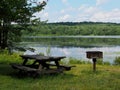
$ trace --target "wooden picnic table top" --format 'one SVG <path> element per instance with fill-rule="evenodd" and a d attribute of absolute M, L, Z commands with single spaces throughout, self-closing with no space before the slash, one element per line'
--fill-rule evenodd
<path fill-rule="evenodd" d="M 22 58 L 27 59 L 34 59 L 39 56 L 41 55 L 20 55 Z"/>
<path fill-rule="evenodd" d="M 35 55 L 22 55 L 20 56 L 24 59 L 31 59 L 39 61 L 44 61 L 42 60 L 47 61 L 55 61 L 60 60 L 66 57 L 64 56 L 47 56 Z"/>

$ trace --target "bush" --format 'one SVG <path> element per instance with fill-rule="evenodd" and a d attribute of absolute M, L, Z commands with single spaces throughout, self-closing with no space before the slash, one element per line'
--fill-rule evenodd
<path fill-rule="evenodd" d="M 102 63 L 104 63 L 104 65 L 110 65 L 112 64 L 108 61 L 106 61 Z"/>
<path fill-rule="evenodd" d="M 120 57 L 116 57 L 114 61 L 114 65 L 120 65 Z"/>
<path fill-rule="evenodd" d="M 83 60 L 76 59 L 71 57 L 70 59 L 69 57 L 69 63 L 72 64 L 87 64 L 91 63 L 91 62 Z"/>
<path fill-rule="evenodd" d="M 1 51 L 0 54 L 0 64 L 8 64 L 17 62 L 18 63 L 22 61 L 21 59 L 23 59 L 18 55 L 21 55 L 17 53 L 9 54 L 8 50 L 4 49 L 6 50 Z"/>
<path fill-rule="evenodd" d="M 102 65 L 110 65 L 110 62 L 106 61 L 101 60 L 103 59 L 98 59 L 97 62 L 97 64 Z"/>
<path fill-rule="evenodd" d="M 102 65 L 103 64 L 103 60 L 102 59 L 98 59 L 97 62 L 97 64 Z"/>

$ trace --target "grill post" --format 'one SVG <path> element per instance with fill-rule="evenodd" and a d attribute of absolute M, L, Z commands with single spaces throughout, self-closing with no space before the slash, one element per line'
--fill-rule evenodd
<path fill-rule="evenodd" d="M 86 53 L 86 57 L 90 59 L 92 59 L 93 63 L 93 71 L 96 71 L 96 63 L 98 58 L 103 58 L 103 52 L 99 51 L 87 51 Z"/>

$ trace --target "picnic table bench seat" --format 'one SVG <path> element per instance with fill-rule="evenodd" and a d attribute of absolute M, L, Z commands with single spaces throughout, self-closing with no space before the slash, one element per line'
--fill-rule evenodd
<path fill-rule="evenodd" d="M 38 69 L 31 67 L 33 66 L 28 65 L 24 66 L 19 64 L 13 63 L 11 64 L 12 68 L 22 70 L 28 72 L 34 72 L 38 71 Z M 63 69 L 67 71 L 70 70 L 71 70 L 72 67 L 76 67 L 74 66 L 69 66 L 61 65 L 59 66 L 60 68 L 58 69 Z M 54 64 L 47 64 L 51 66 L 57 66 Z M 50 72 L 51 70 L 53 71 L 55 70 L 53 70 L 51 68 Z"/>
<path fill-rule="evenodd" d="M 30 67 L 21 65 L 19 64 L 13 63 L 11 64 L 12 68 L 17 69 L 20 71 L 21 74 L 21 72 L 33 75 L 35 77 L 38 75 L 44 74 L 48 74 L 61 73 L 63 72 L 63 69 L 58 68 L 60 69 L 53 69 L 55 68 L 49 69 L 45 69 L 41 71 L 41 70 Z"/>
<path fill-rule="evenodd" d="M 37 71 L 37 69 L 26 66 L 25 66 L 18 64 L 13 63 L 12 65 L 11 63 L 12 68 L 24 71 L 29 72 L 33 72 Z"/>
<path fill-rule="evenodd" d="M 62 65 L 60 65 L 59 68 L 61 68 L 67 71 L 71 70 L 72 67 L 76 67 L 74 66 Z M 57 66 L 54 64 L 47 64 L 50 66 Z"/>

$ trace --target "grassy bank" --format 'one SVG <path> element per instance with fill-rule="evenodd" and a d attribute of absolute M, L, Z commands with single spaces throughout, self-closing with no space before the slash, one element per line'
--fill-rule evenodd
<path fill-rule="evenodd" d="M 97 66 L 97 71 L 95 72 L 92 71 L 92 65 L 90 64 L 76 64 L 76 68 L 75 66 L 71 71 L 65 72 L 64 73 L 64 74 L 55 75 L 51 75 L 39 76 L 39 77 L 35 79 L 30 77 L 18 77 L 16 72 L 8 65 L 4 64 L 0 64 L 0 90 L 27 90 L 25 89 L 34 90 L 120 90 L 120 67 L 118 66 L 110 66 L 104 65 L 106 66 L 98 65 Z"/>
<path fill-rule="evenodd" d="M 73 62 L 69 64 L 74 65 L 77 67 L 73 67 L 72 70 L 65 72 L 61 74 L 51 75 L 45 75 L 39 76 L 39 77 L 34 79 L 34 78 L 26 76 L 22 77 L 20 77 L 16 71 L 12 69 L 9 63 L 14 63 L 12 62 L 20 63 L 21 61 L 21 59 L 18 54 L 16 54 L 10 55 L 5 52 L 1 54 L 0 55 L 0 90 L 27 90 L 25 89 L 34 90 L 120 90 L 120 66 L 110 65 L 98 65 L 97 63 L 97 71 L 95 72 L 93 72 L 92 68 L 92 64 L 90 63 L 78 63 L 80 62 L 74 63 L 76 62 Z"/>

